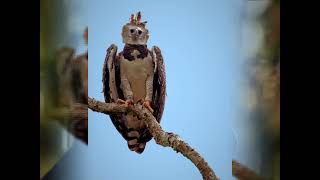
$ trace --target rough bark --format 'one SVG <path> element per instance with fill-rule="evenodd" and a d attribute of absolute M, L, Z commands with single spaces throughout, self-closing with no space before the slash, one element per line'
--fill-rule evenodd
<path fill-rule="evenodd" d="M 192 161 L 193 164 L 197 167 L 201 174 L 204 180 L 217 180 L 219 179 L 211 168 L 205 160 L 201 157 L 199 153 L 192 148 L 177 135 L 172 133 L 165 132 L 161 127 L 152 114 L 145 108 L 140 104 L 136 104 L 133 106 L 126 107 L 122 105 L 114 103 L 106 103 L 98 101 L 89 97 L 88 100 L 88 107 L 93 111 L 103 113 L 109 115 L 111 114 L 122 113 L 130 111 L 134 113 L 142 119 L 145 123 L 148 129 L 153 136 L 156 143 L 164 147 L 170 147 Z M 264 179 L 245 166 L 234 160 L 232 162 L 232 172 L 233 176 L 240 180 L 264 180 Z"/>
<path fill-rule="evenodd" d="M 125 112 L 130 111 L 136 114 L 140 118 L 144 121 L 148 129 L 154 138 L 156 143 L 164 147 L 169 147 L 173 148 L 176 152 L 180 152 L 184 156 L 190 160 L 191 160 L 193 164 L 197 167 L 201 174 L 204 180 L 219 180 L 211 168 L 206 161 L 202 158 L 198 152 L 191 147 L 185 142 L 177 135 L 172 133 L 168 133 L 164 131 L 151 113 L 145 108 L 140 104 L 136 104 L 132 106 L 126 107 L 122 105 L 117 104 L 113 103 L 104 103 L 93 99 L 89 97 L 88 100 L 88 107 L 93 111 L 102 113 L 110 115 L 111 114 Z"/>

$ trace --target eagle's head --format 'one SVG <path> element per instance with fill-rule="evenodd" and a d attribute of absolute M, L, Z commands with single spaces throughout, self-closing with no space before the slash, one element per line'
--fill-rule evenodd
<path fill-rule="evenodd" d="M 122 37 L 123 43 L 127 44 L 140 45 L 146 45 L 148 38 L 149 38 L 148 29 L 146 29 L 145 24 L 146 26 L 146 21 L 144 22 L 140 22 L 141 18 L 141 13 L 139 12 L 135 15 L 131 14 L 130 22 L 123 26 L 122 31 Z"/>

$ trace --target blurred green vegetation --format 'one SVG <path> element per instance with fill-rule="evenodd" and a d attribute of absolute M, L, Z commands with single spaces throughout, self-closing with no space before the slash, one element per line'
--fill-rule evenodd
<path fill-rule="evenodd" d="M 63 146 L 63 139 L 66 135 L 61 127 L 57 122 L 65 120 L 65 114 L 59 110 L 58 93 L 58 84 L 56 70 L 56 63 L 54 58 L 56 50 L 63 45 L 66 34 L 66 27 L 67 22 L 65 16 L 66 16 L 65 2 L 62 0 L 56 0 L 52 1 L 48 0 L 41 0 L 40 3 L 40 177 L 46 174 L 62 156 L 65 150 Z"/>

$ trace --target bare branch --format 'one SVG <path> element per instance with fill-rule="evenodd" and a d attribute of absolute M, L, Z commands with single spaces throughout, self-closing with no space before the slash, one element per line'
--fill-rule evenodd
<path fill-rule="evenodd" d="M 127 111 L 128 111 L 127 108 L 118 104 L 112 103 L 105 103 L 101 102 L 89 97 L 88 99 L 88 103 L 89 107 L 92 111 L 98 112 L 110 115 L 110 114 L 123 113 Z"/>
<path fill-rule="evenodd" d="M 168 133 L 164 131 L 151 113 L 145 108 L 139 104 L 134 105 L 127 108 L 121 105 L 114 103 L 104 103 L 88 97 L 88 107 L 93 111 L 103 113 L 108 115 L 118 113 L 123 113 L 129 111 L 135 113 L 138 117 L 144 121 L 148 129 L 153 136 L 156 143 L 164 147 L 169 147 L 173 148 L 176 152 L 180 152 L 184 156 L 190 160 L 198 169 L 202 175 L 204 180 L 219 180 L 215 174 L 206 161 L 201 157 L 199 153 L 192 148 L 177 135 L 172 133 Z M 265 180 L 259 176 L 251 170 L 233 159 L 232 164 L 232 175 L 240 180 Z"/>
<path fill-rule="evenodd" d="M 141 104 L 136 104 L 127 108 L 121 105 L 113 103 L 104 103 L 93 99 L 89 97 L 88 100 L 88 107 L 93 111 L 102 113 L 110 115 L 111 114 L 129 111 L 135 113 L 138 117 L 144 121 L 148 129 L 155 139 L 156 143 L 164 147 L 169 147 L 173 148 L 176 152 L 180 152 L 182 154 L 187 158 L 192 161 L 192 162 L 198 169 L 202 175 L 204 180 L 218 180 L 215 174 L 206 161 L 201 157 L 199 153 L 192 148 L 177 135 L 172 133 L 168 133 L 164 131 L 151 113 L 145 108 Z"/>

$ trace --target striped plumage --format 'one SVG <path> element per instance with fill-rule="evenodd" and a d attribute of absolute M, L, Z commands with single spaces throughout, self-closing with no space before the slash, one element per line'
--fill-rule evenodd
<path fill-rule="evenodd" d="M 150 50 L 144 51 L 143 48 L 139 50 L 139 46 L 130 46 L 132 47 L 125 46 L 124 51 L 117 54 L 117 45 L 111 45 L 107 50 L 107 54 L 105 60 L 103 70 L 103 89 L 105 100 L 108 103 L 117 101 L 117 99 L 125 100 L 124 94 L 121 88 L 120 65 L 120 57 L 131 57 L 126 55 L 130 49 L 133 50 L 135 49 L 140 52 L 140 56 L 143 56 L 137 61 L 141 61 L 146 56 L 142 54 L 146 52 L 148 56 L 151 56 L 153 64 L 154 69 L 152 88 L 153 88 L 152 95 L 152 100 L 151 105 L 154 111 L 153 114 L 159 123 L 160 123 L 164 108 L 166 92 L 166 84 L 165 69 L 163 60 L 160 49 L 155 46 Z M 140 154 L 144 151 L 145 144 L 152 139 L 152 136 L 148 130 L 145 126 L 139 129 L 133 129 L 127 126 L 128 119 L 128 115 L 122 113 L 118 114 L 109 115 L 114 125 L 119 132 L 128 143 L 129 149 L 130 149 Z M 139 136 L 130 137 L 129 135 L 133 134 L 137 131 Z M 129 141 L 138 141 L 134 145 L 130 145 Z M 136 59 L 131 59 L 132 62 Z"/>

